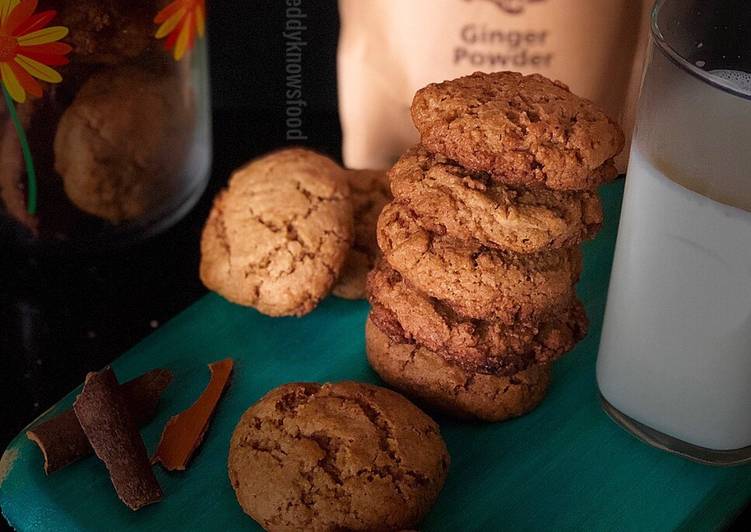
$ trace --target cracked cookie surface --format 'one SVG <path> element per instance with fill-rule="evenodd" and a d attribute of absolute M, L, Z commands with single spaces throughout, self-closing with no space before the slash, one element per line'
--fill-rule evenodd
<path fill-rule="evenodd" d="M 294 148 L 273 153 L 250 163 L 233 174 L 228 188 L 217 196 L 202 235 L 200 275 L 204 284 L 230 301 L 255 308 L 270 316 L 301 316 L 313 310 L 322 298 L 328 294 L 339 275 L 353 238 L 353 216 L 348 187 L 341 168 L 328 158 L 305 149 Z"/>
<path fill-rule="evenodd" d="M 401 395 L 383 388 L 351 381 L 333 384 L 297 383 L 284 385 L 271 391 L 243 414 L 232 436 L 228 462 L 229 478 L 244 511 L 269 531 L 400 530 L 417 526 L 434 502 L 444 483 L 449 463 L 449 456 L 436 423 Z"/>
<path fill-rule="evenodd" d="M 477 73 L 468 76 L 427 86 L 416 93 L 412 106 L 412 118 L 421 135 L 421 142 L 431 152 L 441 154 L 476 172 L 489 172 L 494 180 L 508 184 L 539 186 L 562 190 L 576 190 L 591 189 L 615 177 L 617 173 L 613 159 L 624 148 L 624 135 L 620 127 L 593 103 L 571 93 L 566 85 L 535 74 L 526 76 L 513 72 Z"/>
<path fill-rule="evenodd" d="M 369 318 L 366 327 L 366 344 L 369 363 L 384 381 L 407 395 L 454 416 L 496 422 L 523 415 L 536 407 L 543 400 L 549 386 L 551 373 L 548 365 L 534 365 L 510 377 L 495 376 L 469 372 L 448 362 L 442 357 L 424 347 L 404 342 L 394 342 L 375 325 Z"/>
<path fill-rule="evenodd" d="M 451 363 L 467 371 L 493 375 L 512 375 L 533 365 L 550 363 L 569 351 L 586 335 L 587 320 L 582 304 L 576 299 L 570 307 L 542 322 L 519 322 L 509 325 L 494 321 L 474 320 L 460 317 L 448 306 L 416 290 L 382 260 L 369 275 L 368 286 L 372 308 L 370 318 L 379 329 L 396 343 L 416 343 L 438 354 Z"/>
<path fill-rule="evenodd" d="M 575 288 L 582 267 L 581 252 L 576 247 L 545 251 L 530 255 L 513 254 L 435 234 L 422 228 L 410 208 L 393 201 L 384 208 L 378 222 L 378 238 L 380 247 L 387 262 L 418 290 L 447 304 L 461 316 L 474 319 L 497 320 L 507 324 L 523 321 L 543 319 L 569 307 L 574 298 Z"/>
<path fill-rule="evenodd" d="M 391 188 L 395 197 L 416 213 L 419 223 L 427 229 L 462 240 L 475 241 L 482 245 L 518 253 L 531 253 L 576 245 L 594 236 L 601 226 L 603 219 L 602 205 L 595 191 L 555 191 L 541 188 L 531 189 L 494 183 L 487 173 L 471 172 L 442 156 L 432 154 L 419 145 L 406 152 L 389 172 Z"/>
<path fill-rule="evenodd" d="M 380 255 L 380 251 L 377 244 L 376 231 L 378 217 L 382 209 L 391 200 L 391 195 L 385 170 L 347 170 L 346 173 L 352 200 L 354 219 L 354 241 L 346 260 L 339 279 L 333 289 L 333 294 L 346 299 L 363 299 L 367 298 L 366 289 L 366 277 Z"/>

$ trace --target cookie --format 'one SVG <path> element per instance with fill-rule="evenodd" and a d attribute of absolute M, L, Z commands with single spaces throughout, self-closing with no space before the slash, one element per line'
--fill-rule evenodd
<path fill-rule="evenodd" d="M 201 279 L 206 286 L 234 303 L 252 307 L 269 316 L 301 316 L 313 310 L 322 298 L 327 295 L 338 278 L 353 239 L 353 214 L 348 187 L 341 168 L 328 158 L 308 150 L 294 148 L 279 151 L 253 161 L 233 174 L 228 188 L 219 194 L 204 228 L 201 243 Z"/>
<path fill-rule="evenodd" d="M 164 207 L 165 201 L 183 187 L 180 179 L 193 136 L 194 110 L 185 104 L 179 79 L 175 76 L 156 74 L 135 65 L 103 69 L 87 80 L 59 121 L 54 141 L 55 169 L 63 178 L 64 189 L 71 202 L 84 212 L 114 223 L 132 220 L 151 214 Z"/>
<path fill-rule="evenodd" d="M 242 509 L 268 531 L 400 530 L 415 527 L 434 503 L 446 478 L 449 456 L 436 423 L 402 396 L 392 391 L 366 384 L 345 382 L 334 384 L 297 383 L 284 385 L 271 391 L 242 415 L 231 439 L 228 464 L 230 480 Z"/>
<path fill-rule="evenodd" d="M 471 172 L 440 155 L 433 155 L 419 146 L 407 151 L 389 172 L 392 190 L 396 199 L 405 204 L 415 213 L 420 224 L 431 231 L 443 234 L 462 240 L 470 240 L 486 246 L 518 253 L 534 253 L 542 250 L 573 246 L 593 237 L 599 229 L 603 220 L 602 205 L 595 191 L 570 192 L 523 188 L 493 183 L 488 174 Z"/>
<path fill-rule="evenodd" d="M 415 216 L 406 206 L 393 202 L 384 208 L 378 222 L 378 238 L 384 257 L 390 265 L 418 290 L 447 304 L 463 317 L 496 321 L 512 324 L 518 321 L 531 321 L 543 319 L 569 307 L 574 298 L 574 286 L 581 271 L 581 253 L 578 248 L 566 248 L 529 255 L 513 254 L 454 239 L 427 231 L 418 224 Z"/>
<path fill-rule="evenodd" d="M 623 150 L 625 139 L 621 128 L 593 103 L 571 93 L 566 85 L 535 74 L 526 76 L 513 72 L 477 73 L 468 76 L 428 86 L 416 92 L 412 106 L 413 121 L 420 133 L 422 144 L 431 152 L 441 154 L 476 172 L 488 172 L 494 180 L 510 185 L 539 186 L 561 190 L 576 190 L 591 189 L 615 177 L 618 173 L 612 159 Z"/>
<path fill-rule="evenodd" d="M 402 343 L 406 340 L 421 345 L 467 371 L 497 375 L 511 375 L 532 365 L 550 363 L 572 349 L 586 335 L 587 321 L 585 312 L 580 302 L 575 301 L 561 313 L 542 322 L 520 322 L 508 325 L 499 322 L 467 319 L 457 315 L 450 307 L 417 291 L 382 260 L 369 275 L 368 286 L 372 308 L 370 319 L 394 341 Z"/>
<path fill-rule="evenodd" d="M 131 0 L 125 3 L 120 0 L 78 0 L 72 1 L 55 2 L 59 7 L 59 23 L 71 30 L 66 40 L 73 48 L 73 55 L 78 61 L 111 65 L 134 59 L 146 50 L 154 39 L 155 27 L 153 20 L 157 12 L 157 7 L 167 3 L 162 0 L 156 3 L 152 0 Z"/>
<path fill-rule="evenodd" d="M 333 294 L 346 299 L 363 299 L 367 297 L 365 288 L 367 274 L 373 267 L 380 254 L 377 243 L 376 232 L 377 219 L 382 209 L 391 199 L 386 171 L 380 170 L 348 170 L 346 174 L 351 193 L 354 217 L 354 241 L 338 281 L 333 290 Z"/>
<path fill-rule="evenodd" d="M 369 319 L 366 325 L 366 344 L 369 363 L 385 382 L 409 396 L 448 414 L 454 416 L 492 422 L 497 422 L 524 415 L 539 405 L 544 398 L 550 383 L 551 370 L 547 365 L 534 365 L 523 371 L 509 377 L 487 375 L 469 372 L 451 364 L 438 354 L 415 344 L 394 342 Z"/>

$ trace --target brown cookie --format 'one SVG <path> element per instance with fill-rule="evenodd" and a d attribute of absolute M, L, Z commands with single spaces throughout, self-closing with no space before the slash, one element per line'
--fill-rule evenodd
<path fill-rule="evenodd" d="M 243 414 L 235 430 L 230 443 L 228 466 L 230 480 L 242 509 L 268 531 L 398 530 L 415 527 L 434 503 L 446 478 L 449 456 L 436 423 L 401 395 L 375 386 L 351 382 L 324 385 L 309 383 L 287 384 L 273 390 Z"/>
<path fill-rule="evenodd" d="M 574 286 L 581 271 L 581 251 L 577 248 L 567 248 L 526 255 L 508 253 L 438 235 L 420 227 L 414 214 L 403 205 L 393 201 L 384 208 L 378 222 L 378 234 L 379 244 L 388 263 L 417 289 L 447 304 L 463 317 L 496 321 L 512 324 L 518 321 L 531 321 L 543 319 L 570 307 L 574 294 Z"/>
<path fill-rule="evenodd" d="M 394 342 L 369 319 L 366 325 L 366 341 L 368 361 L 384 381 L 407 395 L 447 413 L 463 418 L 471 418 L 492 422 L 497 422 L 526 414 L 541 403 L 550 384 L 550 367 L 545 365 L 535 365 L 510 377 L 501 377 L 468 372 L 450 363 L 432 351 L 414 344 Z"/>
<path fill-rule="evenodd" d="M 367 296 L 365 288 L 367 274 L 373 267 L 380 254 L 377 243 L 376 232 L 377 220 L 382 209 L 391 199 L 386 171 L 380 170 L 348 170 L 346 173 L 351 193 L 354 216 L 354 241 L 338 281 L 333 290 L 334 295 L 347 299 L 365 299 Z"/>
<path fill-rule="evenodd" d="M 341 168 L 328 158 L 308 150 L 295 148 L 279 151 L 253 161 L 233 174 L 228 188 L 218 195 L 202 235 L 200 275 L 205 285 L 232 302 L 253 307 L 270 316 L 303 315 L 313 310 L 322 298 L 328 294 L 339 275 L 353 239 L 353 216 L 348 187 Z"/>
<path fill-rule="evenodd" d="M 416 213 L 420 225 L 432 231 L 463 240 L 470 240 L 486 246 L 518 253 L 532 253 L 544 250 L 572 246 L 594 236 L 599 229 L 603 219 L 602 207 L 596 191 L 569 192 L 523 188 L 493 183 L 488 174 L 471 172 L 440 155 L 433 155 L 419 145 L 405 153 L 390 171 L 391 187 L 395 197 Z"/>
<path fill-rule="evenodd" d="M 152 0 L 131 0 L 127 3 L 120 0 L 87 0 L 65 1 L 55 0 L 52 4 L 58 4 L 60 24 L 69 28 L 70 32 L 66 40 L 74 47 L 73 56 L 78 60 L 88 63 L 115 64 L 136 58 L 152 44 L 156 28 L 153 21 L 158 8 L 167 3 L 163 0 L 156 2 Z"/>
<path fill-rule="evenodd" d="M 457 315 L 450 307 L 417 291 L 382 260 L 369 276 L 368 286 L 372 308 L 370 319 L 396 343 L 413 342 L 425 347 L 467 371 L 498 375 L 511 375 L 532 365 L 550 363 L 572 349 L 586 335 L 587 319 L 582 304 L 575 300 L 569 308 L 541 323 L 521 322 L 508 325 L 499 322 L 467 319 Z"/>
<path fill-rule="evenodd" d="M 612 159 L 624 148 L 624 135 L 620 127 L 593 103 L 571 93 L 566 85 L 535 74 L 526 76 L 513 72 L 478 73 L 437 84 L 431 84 L 417 92 L 412 105 L 412 118 L 421 135 L 422 143 L 431 152 L 441 154 L 476 172 L 489 172 L 494 180 L 512 185 L 541 186 L 561 190 L 576 190 L 591 189 L 618 175 Z"/>
<path fill-rule="evenodd" d="M 164 207 L 165 200 L 181 187 L 180 179 L 193 135 L 194 111 L 184 103 L 180 81 L 174 76 L 156 74 L 139 67 L 124 66 L 104 69 L 87 80 L 59 121 L 54 141 L 55 168 L 62 177 L 66 194 L 75 205 L 84 212 L 115 223 L 131 220 L 154 213 Z"/>

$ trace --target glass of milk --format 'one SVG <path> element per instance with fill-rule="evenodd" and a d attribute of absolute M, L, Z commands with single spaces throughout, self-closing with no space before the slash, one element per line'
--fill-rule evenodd
<path fill-rule="evenodd" d="M 650 444 L 705 463 L 732 464 L 751 461 L 751 7 L 746 0 L 659 0 L 652 15 L 652 41 L 643 81 L 627 177 L 623 207 L 597 365 L 597 378 L 604 408 L 613 419 Z"/>

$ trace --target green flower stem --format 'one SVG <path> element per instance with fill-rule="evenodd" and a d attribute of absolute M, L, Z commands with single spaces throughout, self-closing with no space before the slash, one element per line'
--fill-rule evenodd
<path fill-rule="evenodd" d="M 13 101 L 4 84 L 0 82 L 7 107 L 12 121 L 15 127 L 21 148 L 25 163 L 28 182 L 27 199 L 27 210 L 29 214 L 35 215 L 37 210 L 37 178 L 33 160 L 25 131 L 20 121 Z"/>

